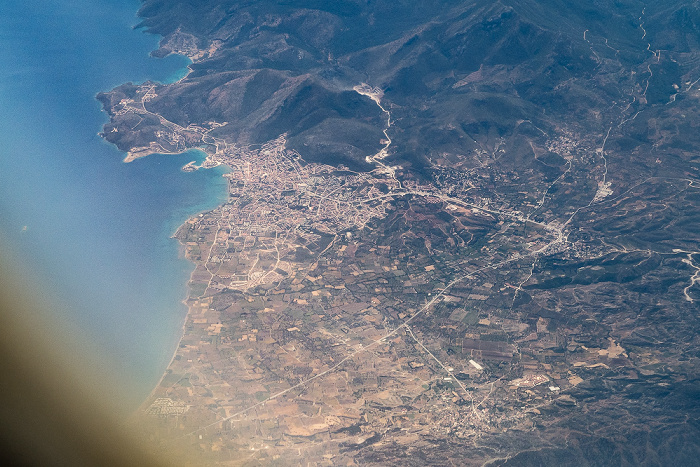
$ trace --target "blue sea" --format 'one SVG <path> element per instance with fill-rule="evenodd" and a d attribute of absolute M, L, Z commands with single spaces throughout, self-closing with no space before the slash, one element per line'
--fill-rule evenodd
<path fill-rule="evenodd" d="M 157 47 L 159 38 L 135 29 L 139 0 L 76 0 L 68 2 L 59 0 L 3 0 L 0 10 L 0 222 L 0 246 L 6 248 L 40 279 L 46 294 L 57 304 L 54 312 L 60 320 L 97 346 L 129 381 L 129 403 L 135 408 L 156 384 L 167 365 L 178 342 L 187 308 L 182 304 L 192 264 L 181 257 L 178 242 L 170 237 L 189 216 L 215 207 L 226 199 L 226 184 L 220 169 L 183 172 L 179 169 L 190 160 L 201 160 L 203 153 L 196 151 L 183 155 L 156 155 L 123 164 L 123 154 L 97 136 L 107 119 L 94 95 L 123 83 L 150 80 L 170 83 L 184 76 L 189 59 L 180 56 L 152 59 L 148 53 Z"/>

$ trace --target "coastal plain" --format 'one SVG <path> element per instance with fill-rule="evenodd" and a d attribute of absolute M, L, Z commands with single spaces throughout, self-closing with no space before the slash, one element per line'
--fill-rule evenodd
<path fill-rule="evenodd" d="M 140 12 L 145 28 L 164 37 L 156 55 L 183 54 L 191 58 L 190 74 L 174 84 L 126 84 L 98 96 L 110 116 L 102 135 L 133 158 L 199 148 L 208 155 L 201 165 L 187 164 L 186 171 L 225 166 L 229 200 L 217 208 L 190 218 L 176 233 L 195 269 L 190 277 L 184 333 L 169 368 L 139 412 L 138 429 L 159 449 L 181 451 L 192 463 L 236 465 L 691 465 L 699 453 L 698 356 L 700 253 L 698 249 L 698 100 L 700 96 L 700 9 L 690 1 L 571 5 L 556 1 L 448 2 L 433 0 L 411 9 L 402 2 L 203 2 L 195 16 L 188 2 L 145 1 Z"/>

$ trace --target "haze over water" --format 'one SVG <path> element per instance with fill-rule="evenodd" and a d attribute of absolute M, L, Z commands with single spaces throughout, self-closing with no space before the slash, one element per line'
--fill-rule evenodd
<path fill-rule="evenodd" d="M 186 308 L 181 302 L 192 265 L 178 256 L 178 243 L 169 237 L 187 217 L 220 204 L 227 194 L 221 170 L 179 171 L 182 165 L 202 155 L 198 153 L 178 156 L 155 155 L 127 164 L 121 163 L 124 155 L 96 135 L 107 119 L 94 95 L 128 81 L 174 81 L 184 75 L 188 61 L 185 57 L 149 58 L 149 52 L 157 47 L 158 37 L 134 30 L 139 0 L 112 1 L 102 0 L 64 2 L 41 0 L 33 1 L 5 0 L 0 17 L 0 145 L 0 246 L 9 249 L 39 278 L 47 295 L 56 301 L 59 320 L 82 332 L 126 371 L 135 388 L 131 397 L 134 408 L 159 380 L 179 339 Z"/>

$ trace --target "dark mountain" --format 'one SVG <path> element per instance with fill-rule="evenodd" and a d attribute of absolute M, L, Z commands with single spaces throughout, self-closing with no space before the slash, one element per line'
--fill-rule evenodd
<path fill-rule="evenodd" d="M 148 31 L 165 36 L 159 55 L 195 46 L 204 51 L 215 44 L 216 52 L 196 60 L 188 77 L 177 87 L 163 87 L 148 107 L 181 125 L 211 120 L 228 123 L 216 133 L 243 142 L 263 142 L 285 132 L 290 136 L 289 144 L 309 160 L 364 163 L 364 158 L 380 149 L 382 114 L 368 99 L 352 96 L 351 87 L 363 81 L 382 89 L 393 114 L 396 143 L 391 152 L 396 163 L 419 169 L 438 154 L 492 149 L 500 138 L 507 138 L 511 146 L 524 144 L 539 127 L 546 132 L 564 124 L 583 133 L 602 133 L 613 119 L 623 120 L 622 110 L 636 97 L 652 104 L 665 104 L 675 92 L 673 87 L 689 69 L 670 56 L 654 59 L 658 47 L 676 55 L 696 46 L 700 36 L 695 26 L 699 8 L 691 2 L 583 2 L 545 1 L 405 2 L 269 2 L 171 1 L 147 0 L 139 13 Z M 640 109 L 635 104 L 625 115 Z M 589 112 L 600 107 L 605 113 Z"/>

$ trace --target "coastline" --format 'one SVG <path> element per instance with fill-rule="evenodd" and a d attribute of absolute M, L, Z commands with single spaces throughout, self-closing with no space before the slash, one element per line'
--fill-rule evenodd
<path fill-rule="evenodd" d="M 180 302 L 187 307 L 187 311 L 184 317 L 180 331 L 180 336 L 174 350 L 168 363 L 157 383 L 153 386 L 151 390 L 138 407 L 133 411 L 132 416 L 137 417 L 146 410 L 158 389 L 161 385 L 168 372 L 168 370 L 172 365 L 178 352 L 178 350 L 186 331 L 186 326 L 190 318 L 192 307 L 188 304 L 189 298 L 189 289 L 188 289 L 185 298 Z M 181 250 L 184 250 L 184 246 L 180 240 L 178 240 Z M 191 279 L 195 269 L 193 267 L 188 284 Z M 185 257 L 189 261 L 191 261 Z"/>
<path fill-rule="evenodd" d="M 189 286 L 197 265 L 187 257 L 185 245 L 177 236 L 178 231 L 190 219 L 201 214 L 220 207 L 225 201 L 211 208 L 200 210 L 189 216 L 177 226 L 169 237 L 178 240 L 178 257 L 186 260 L 192 268 L 185 284 L 185 296 L 180 302 L 187 310 L 182 320 L 176 345 L 168 362 L 157 381 L 132 413 L 132 417 L 142 412 L 163 382 L 178 352 L 179 347 L 186 333 L 186 327 L 193 308 L 188 303 L 190 299 L 190 290 Z M 174 156 L 186 154 L 192 151 L 197 151 L 202 153 L 204 157 L 201 161 L 193 161 L 186 163 L 183 168 L 197 162 L 201 165 L 196 167 L 197 171 L 208 155 L 202 150 L 198 148 L 191 148 L 184 151 L 174 152 L 165 151 L 158 147 L 141 147 L 132 149 L 126 152 L 126 156 L 122 159 L 122 163 L 131 163 L 137 160 L 156 155 Z M 185 52 L 180 52 L 168 49 L 167 53 L 159 56 L 155 53 L 164 49 L 165 36 L 146 31 L 151 35 L 158 36 L 158 48 L 151 51 L 150 56 L 160 60 L 170 56 L 175 55 L 187 58 L 189 62 L 182 70 L 177 72 L 169 79 L 164 80 L 161 84 L 168 84 L 179 83 L 186 79 L 192 71 L 191 64 L 195 62 L 195 58 Z M 105 139 L 103 134 L 99 133 L 101 140 L 115 147 L 117 147 Z M 225 194 L 228 199 L 228 182 L 226 182 Z M 227 167 L 223 168 L 227 171 L 231 169 Z"/>
<path fill-rule="evenodd" d="M 143 158 L 153 155 L 167 155 L 165 156 L 181 155 L 185 154 L 197 148 L 193 148 L 186 151 L 176 152 L 171 152 L 156 150 L 150 148 L 146 151 L 145 147 L 143 151 L 129 151 L 122 161 L 125 163 L 130 163 Z"/>
<path fill-rule="evenodd" d="M 179 254 L 191 264 L 195 265 L 190 273 L 186 286 L 186 296 L 181 302 L 187 309 L 180 328 L 179 338 L 168 363 L 157 382 L 151 389 L 149 393 L 132 413 L 132 417 L 136 418 L 142 414 L 150 405 L 153 401 L 156 392 L 160 387 L 174 361 L 186 332 L 186 327 L 190 319 L 192 312 L 192 306 L 188 303 L 190 299 L 190 294 L 188 285 L 191 281 L 196 268 L 195 263 L 188 258 L 185 252 L 186 250 L 184 243 L 175 236 L 180 227 L 178 228 L 171 238 L 178 239 L 179 250 Z"/>
<path fill-rule="evenodd" d="M 157 382 L 136 409 L 134 415 L 143 411 L 162 383 L 174 361 L 186 332 L 186 327 L 192 312 L 192 306 L 188 303 L 191 299 L 189 285 L 193 279 L 193 275 L 196 270 L 196 263 L 188 258 L 185 244 L 177 237 L 177 233 L 184 224 L 193 217 L 217 208 L 227 202 L 225 201 L 212 208 L 199 211 L 191 215 L 176 227 L 170 237 L 178 240 L 178 257 L 184 258 L 192 267 L 185 286 L 185 297 L 180 301 L 187 309 L 181 325 L 178 339 L 169 361 Z M 155 58 L 162 59 L 172 55 L 177 55 L 187 58 L 190 62 L 185 66 L 184 73 L 175 79 L 167 80 L 162 84 L 179 83 L 186 79 L 193 71 L 191 65 L 199 58 L 190 53 L 164 48 L 166 38 L 160 34 L 149 33 L 160 37 L 157 49 L 152 50 L 150 55 Z M 204 156 L 203 161 L 191 161 L 182 167 L 187 167 L 196 162 L 201 164 L 194 169 L 200 169 L 208 154 L 199 148 L 191 148 L 185 151 L 175 152 L 162 151 L 152 147 L 143 147 L 141 148 L 132 148 L 123 159 L 123 163 L 130 163 L 142 158 L 155 155 L 178 155 L 185 154 L 194 150 L 201 152 Z M 227 199 L 229 194 L 227 180 L 225 193 Z M 167 53 L 158 56 L 157 52 L 167 50 Z M 229 167 L 223 166 L 224 170 L 229 171 Z M 218 163 L 216 167 L 221 167 Z"/>
<path fill-rule="evenodd" d="M 226 181 L 225 194 L 226 199 L 222 200 L 218 200 L 216 206 L 209 208 L 200 210 L 190 215 L 175 228 L 170 235 L 169 238 L 177 240 L 178 244 L 178 257 L 187 261 L 191 268 L 187 281 L 184 285 L 185 289 L 184 297 L 180 302 L 187 310 L 182 320 L 176 345 L 169 360 L 156 384 L 153 385 L 149 392 L 133 412 L 132 416 L 136 417 L 146 409 L 152 402 L 156 392 L 160 388 L 162 383 L 173 363 L 178 353 L 182 341 L 186 334 L 186 327 L 191 317 L 192 309 L 189 283 L 193 281 L 193 276 L 196 270 L 196 263 L 188 257 L 186 245 L 177 235 L 180 230 L 189 220 L 218 208 L 224 205 L 228 199 L 229 194 L 228 185 L 228 181 Z M 183 152 L 173 153 L 153 153 L 145 154 L 136 158 L 131 161 L 149 156 L 166 155 L 183 155 L 193 151 L 201 151 L 206 157 L 206 153 L 196 148 L 193 148 Z M 223 165 L 218 165 L 209 169 L 217 168 L 225 171 L 218 176 L 222 177 L 231 169 L 227 166 Z M 188 163 L 197 162 L 201 163 L 204 161 L 193 161 Z"/>

